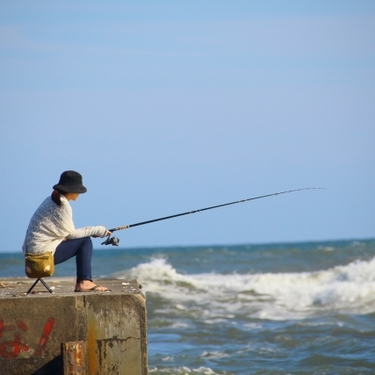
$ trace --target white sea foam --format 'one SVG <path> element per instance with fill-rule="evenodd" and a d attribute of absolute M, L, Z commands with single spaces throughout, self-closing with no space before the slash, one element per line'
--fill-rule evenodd
<path fill-rule="evenodd" d="M 195 369 L 191 369 L 185 366 L 184 367 L 176 368 L 168 368 L 164 369 L 152 368 L 149 369 L 149 373 L 163 374 L 184 375 L 216 375 L 218 374 L 211 369 L 206 367 L 200 367 Z M 226 373 L 225 371 L 224 374 Z"/>
<path fill-rule="evenodd" d="M 208 352 L 204 351 L 201 355 L 203 357 L 211 359 L 215 359 L 224 358 L 229 356 L 230 355 L 221 351 L 216 351 Z"/>
<path fill-rule="evenodd" d="M 164 258 L 158 258 L 142 264 L 121 275 L 125 277 L 137 278 L 144 287 L 145 293 L 152 293 L 170 301 L 170 305 L 164 308 L 178 310 L 182 313 L 186 310 L 190 314 L 194 314 L 201 319 L 206 320 L 208 324 L 224 319 L 228 320 L 240 315 L 255 318 L 275 320 L 298 319 L 329 312 L 338 313 L 366 314 L 375 312 L 375 260 L 367 261 L 356 261 L 344 266 L 338 266 L 330 269 L 315 272 L 285 273 L 221 274 L 216 273 L 194 274 L 180 274 Z"/>

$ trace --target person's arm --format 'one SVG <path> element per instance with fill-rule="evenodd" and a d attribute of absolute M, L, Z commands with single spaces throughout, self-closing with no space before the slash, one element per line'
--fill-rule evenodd
<path fill-rule="evenodd" d="M 66 238 L 67 240 L 80 238 L 92 236 L 95 237 L 104 237 L 110 234 L 108 230 L 103 226 L 90 226 L 86 227 L 74 229 L 74 231 L 69 234 Z"/>

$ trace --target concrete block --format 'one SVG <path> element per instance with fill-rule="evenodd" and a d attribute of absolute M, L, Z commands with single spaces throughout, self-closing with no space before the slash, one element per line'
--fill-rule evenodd
<path fill-rule="evenodd" d="M 54 290 L 53 294 L 48 293 L 42 285 L 35 293 L 28 296 L 24 294 L 32 283 L 30 279 L 10 280 L 0 280 L 0 284 L 8 286 L 1 289 L 0 298 L 0 375 L 26 375 L 63 374 L 63 357 L 61 353 L 62 343 L 84 341 L 86 345 L 86 367 L 89 375 L 148 375 L 147 354 L 147 331 L 145 298 L 136 280 L 132 280 L 125 283 L 121 280 L 111 279 L 98 280 L 99 284 L 111 288 L 111 292 L 95 292 L 75 293 L 71 291 L 75 281 L 50 278 L 47 282 Z"/>

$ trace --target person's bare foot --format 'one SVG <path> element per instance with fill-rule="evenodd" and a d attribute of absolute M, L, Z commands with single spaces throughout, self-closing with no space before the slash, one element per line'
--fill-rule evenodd
<path fill-rule="evenodd" d="M 99 286 L 97 285 L 93 282 L 89 280 L 83 280 L 76 284 L 75 289 L 76 292 L 80 292 L 99 291 L 109 291 L 109 289 L 103 286 Z"/>

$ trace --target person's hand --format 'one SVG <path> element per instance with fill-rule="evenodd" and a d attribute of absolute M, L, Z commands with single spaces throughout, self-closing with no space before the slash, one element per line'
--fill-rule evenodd
<path fill-rule="evenodd" d="M 112 232 L 108 230 L 107 229 L 105 235 L 101 236 L 97 235 L 92 235 L 93 238 L 97 238 L 100 237 L 105 238 L 103 237 L 109 236 L 113 233 Z"/>

